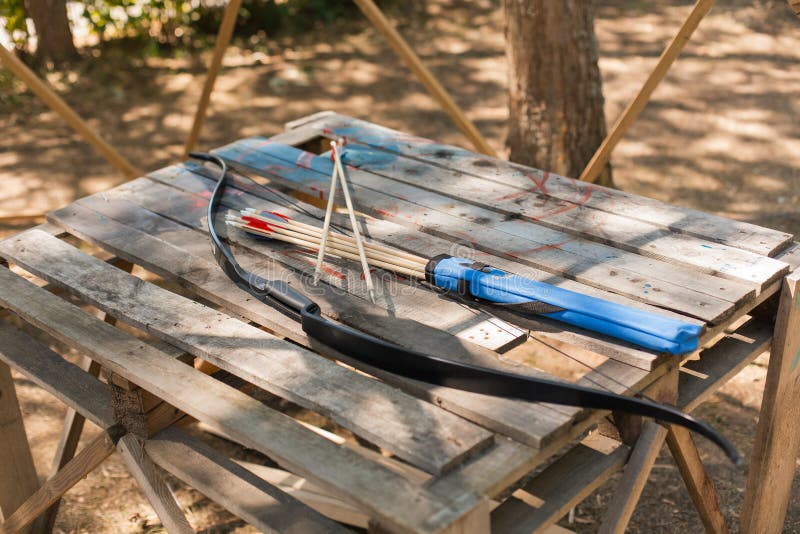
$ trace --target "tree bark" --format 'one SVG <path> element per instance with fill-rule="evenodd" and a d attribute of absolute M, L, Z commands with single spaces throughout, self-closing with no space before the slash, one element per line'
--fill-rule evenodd
<path fill-rule="evenodd" d="M 73 40 L 66 9 L 66 0 L 25 0 L 25 6 L 28 14 L 33 21 L 36 30 L 37 42 L 36 59 L 43 62 L 51 62 L 56 68 L 78 56 Z"/>
<path fill-rule="evenodd" d="M 598 46 L 594 31 L 594 2 L 590 0 L 503 0 L 506 24 L 506 52 L 509 68 L 509 131 L 507 141 L 512 161 L 572 177 L 579 176 L 606 134 L 601 77 L 598 65 Z M 597 183 L 612 185 L 609 165 Z"/>

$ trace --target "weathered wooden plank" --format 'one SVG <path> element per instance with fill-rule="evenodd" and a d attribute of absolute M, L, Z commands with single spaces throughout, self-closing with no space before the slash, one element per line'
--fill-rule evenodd
<path fill-rule="evenodd" d="M 134 277 L 41 232 L 29 231 L 0 243 L 0 254 L 47 280 L 64 286 L 95 306 L 135 326 L 165 339 L 189 353 L 208 361 L 273 393 L 324 415 L 411 462 L 435 473 L 451 466 L 492 441 L 490 433 L 431 405 L 408 396 L 379 382 L 369 379 L 250 325 Z"/>
<path fill-rule="evenodd" d="M 778 260 L 788 263 L 793 271 L 800 265 L 800 243 L 796 242 L 792 242 L 787 248 L 775 256 Z"/>
<path fill-rule="evenodd" d="M 534 507 L 527 503 L 514 497 L 510 498 L 492 512 L 492 531 L 507 533 L 529 533 L 543 529 L 559 520 L 573 506 L 590 494 L 613 474 L 623 468 L 630 451 L 628 446 L 598 435 L 591 436 L 572 449 L 525 485 L 522 490 L 533 497 L 538 505 Z"/>
<path fill-rule="evenodd" d="M 39 487 L 39 482 L 26 434 L 12 376 L 8 365 L 0 361 L 0 470 L 3 474 L 0 478 L 0 519 L 8 520 L 16 510 L 23 506 L 27 498 L 36 492 Z M 4 527 L 0 523 L 0 531 Z M 24 524 L 18 528 L 24 528 Z"/>
<path fill-rule="evenodd" d="M 344 498 L 361 506 L 373 517 L 378 517 L 398 530 L 417 530 L 421 532 L 437 532 L 471 510 L 480 500 L 476 497 L 444 502 L 425 489 L 411 484 L 399 475 L 311 432 L 292 419 L 145 344 L 140 340 L 89 315 L 77 307 L 33 285 L 6 269 L 0 269 L 0 304 L 12 309 L 25 320 L 63 342 L 101 362 L 102 366 L 142 386 L 193 417 L 226 432 L 243 445 L 260 451 L 291 471 L 313 480 Z"/>
<path fill-rule="evenodd" d="M 126 434 L 117 444 L 117 450 L 122 457 L 128 469 L 147 498 L 168 533 L 193 533 L 194 531 L 183 513 L 179 502 L 159 471 L 145 452 L 141 441 L 131 434 Z"/>
<path fill-rule="evenodd" d="M 469 217 L 470 212 L 480 211 L 479 206 L 472 206 L 432 191 L 428 191 L 349 167 L 349 179 L 355 204 L 370 215 L 454 241 L 468 250 L 475 248 L 528 265 L 593 286 L 622 294 L 628 297 L 710 321 L 718 320 L 731 310 L 733 304 L 710 294 L 710 285 L 704 285 L 704 293 L 669 282 L 670 264 L 658 270 L 651 264 L 649 272 L 636 272 L 560 249 L 574 239 L 567 235 L 561 239 L 550 237 L 540 240 L 530 238 L 535 226 L 527 232 L 519 231 L 517 235 L 492 227 L 491 211 L 483 210 L 481 216 Z M 282 182 L 284 186 L 312 195 L 322 195 L 327 189 L 325 170 L 331 163 L 326 158 L 269 143 L 260 145 L 243 140 L 215 151 L 240 168 Z M 747 298 L 752 289 L 739 286 L 730 292 L 745 295 L 734 299 Z M 604 255 L 612 264 L 620 252 L 609 247 Z M 684 277 L 685 283 L 696 284 L 702 273 Z M 716 287 L 728 291 L 724 280 L 712 277 Z M 758 261 L 777 261 L 757 256 Z M 660 278 L 654 277 L 653 272 L 661 273 Z M 265 153 L 267 149 L 280 154 Z M 502 215 L 502 219 L 517 215 Z"/>
<path fill-rule="evenodd" d="M 658 358 L 655 354 L 619 341 L 542 318 L 530 319 L 507 313 L 489 304 L 481 307 L 493 315 L 501 315 L 507 321 L 516 323 L 534 333 L 547 332 L 549 337 L 555 337 L 573 345 L 585 346 L 589 349 L 619 360 L 649 369 Z M 185 198 L 175 191 L 159 189 L 141 182 L 131 182 L 106 193 L 106 198 L 121 195 L 153 211 L 170 214 L 186 224 L 204 229 L 202 222 L 198 223 L 203 210 L 197 207 L 202 202 L 198 197 L 193 200 Z M 477 251 L 466 251 L 470 258 L 568 289 L 654 312 L 693 321 L 688 318 L 569 280 L 563 279 L 511 261 Z M 400 248 L 406 248 L 422 254 L 438 250 L 453 250 L 454 244 L 442 238 L 400 227 L 388 221 L 370 219 L 364 228 L 370 237 Z M 195 194 L 202 198 L 208 195 L 213 182 L 193 173 L 173 173 L 166 171 L 155 173 L 170 184 Z M 263 241 L 233 231 L 228 237 L 235 242 L 256 247 L 259 254 L 268 254 L 277 261 L 287 261 L 280 251 L 293 249 L 271 241 L 268 246 L 257 246 Z M 254 207 L 259 209 L 270 205 L 265 198 L 253 199 L 244 193 L 228 196 L 231 205 Z M 439 328 L 446 327 L 448 321 L 437 314 L 436 322 L 443 323 Z M 424 292 L 413 293 L 414 300 L 425 297 Z M 335 221 L 345 227 L 349 224 L 334 216 Z M 101 210 L 106 201 L 91 206 Z M 310 269 L 312 264 L 309 258 L 309 263 L 297 267 Z M 241 180 L 234 178 L 234 184 L 245 186 Z M 402 338 L 395 340 L 403 345 Z M 179 204 L 183 209 L 174 209 Z M 392 335 L 388 327 L 386 334 Z M 261 191 L 265 197 L 271 196 Z M 284 207 L 281 212 L 289 211 Z"/>
<path fill-rule="evenodd" d="M 105 385 L 25 333 L 4 321 L 0 321 L 0 360 L 22 373 L 32 381 L 53 395 L 64 404 L 74 409 L 84 417 L 101 428 L 107 428 L 115 423 L 108 402 L 107 389 Z"/>
<path fill-rule="evenodd" d="M 304 505 L 296 499 L 263 480 L 180 429 L 173 427 L 159 433 L 144 444 L 146 452 L 160 466 L 263 532 L 275 533 L 300 534 L 315 532 L 347 532 L 344 528 Z"/>
<path fill-rule="evenodd" d="M 172 245 L 155 237 L 121 225 L 112 219 L 74 204 L 52 214 L 53 218 L 83 239 L 114 251 L 163 276 L 177 279 L 185 286 L 205 298 L 293 340 L 305 346 L 312 346 L 329 356 L 357 367 L 419 397 L 432 401 L 446 409 L 537 448 L 545 446 L 564 432 L 574 430 L 572 419 L 576 414 L 566 415 L 561 411 L 556 412 L 548 407 L 429 385 L 421 382 L 405 380 L 376 368 L 365 366 L 330 348 L 321 346 L 307 337 L 298 324 L 276 310 L 250 298 L 233 285 L 214 262 L 192 255 L 195 250 L 205 258 L 209 256 L 206 238 L 194 230 L 163 219 L 157 221 L 147 216 L 148 228 L 156 235 L 171 241 Z M 465 343 L 460 352 L 446 344 L 440 345 L 438 353 L 447 352 L 448 357 L 483 365 L 498 366 L 498 360 L 493 356 L 489 359 Z M 608 372 L 619 375 L 622 383 L 629 381 L 633 389 L 648 371 L 623 375 L 617 367 Z M 282 279 L 295 282 L 294 275 L 288 270 L 281 273 Z M 514 366 L 514 372 L 530 372 L 526 366 Z M 237 257 L 245 261 L 240 250 L 233 250 Z M 615 390 L 616 383 L 606 385 Z M 622 366 L 626 372 L 631 366 Z M 579 428 L 587 428 L 585 422 Z M 426 338 L 419 338 L 422 344 Z"/>
<path fill-rule="evenodd" d="M 791 234 L 717 216 L 688 208 L 670 205 L 659 201 L 583 182 L 478 154 L 456 147 L 443 145 L 364 121 L 341 115 L 329 114 L 290 123 L 287 128 L 315 129 L 323 135 L 329 137 L 343 136 L 378 148 L 496 182 L 524 189 L 568 202 L 575 202 L 585 198 L 584 204 L 588 207 L 621 215 L 715 242 L 765 255 L 772 256 L 791 242 Z"/>

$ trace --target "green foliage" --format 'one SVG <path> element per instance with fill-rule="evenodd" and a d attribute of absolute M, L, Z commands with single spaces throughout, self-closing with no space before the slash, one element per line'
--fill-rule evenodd
<path fill-rule="evenodd" d="M 81 15 L 92 32 L 104 39 L 110 39 L 119 37 L 138 38 L 144 40 L 142 49 L 148 55 L 158 54 L 162 48 L 190 48 L 206 46 L 216 33 L 222 18 L 224 2 L 215 2 L 210 5 L 207 0 L 87 0 L 82 3 Z M 308 32 L 335 21 L 357 16 L 357 9 L 352 0 L 244 0 L 237 19 L 236 36 L 243 37 L 266 34 L 271 36 Z M 5 30 L 13 39 L 18 48 L 24 48 L 29 37 L 27 27 L 24 0 L 0 0 L 0 15 L 3 19 Z M 383 0 L 382 5 L 397 4 L 399 0 Z"/>
<path fill-rule="evenodd" d="M 7 33 L 17 48 L 21 48 L 25 45 L 28 35 L 26 20 L 27 16 L 24 6 L 23 0 L 0 0 L 0 15 L 3 19 L 3 28 Z"/>

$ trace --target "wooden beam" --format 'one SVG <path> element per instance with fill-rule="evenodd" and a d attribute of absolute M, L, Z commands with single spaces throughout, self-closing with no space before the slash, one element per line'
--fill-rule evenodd
<path fill-rule="evenodd" d="M 674 459 L 685 482 L 691 498 L 708 533 L 725 534 L 729 532 L 725 518 L 720 509 L 718 498 L 715 488 L 703 465 L 691 434 L 687 429 L 674 425 L 670 425 L 667 437 L 667 443 Z"/>
<path fill-rule="evenodd" d="M 697 0 L 696 4 L 672 40 L 663 52 L 657 63 L 638 93 L 619 117 L 609 133 L 595 153 L 581 175 L 579 179 L 583 181 L 594 183 L 597 179 L 608 162 L 612 152 L 618 143 L 638 117 L 649 101 L 651 96 L 683 49 L 700 22 L 714 4 L 715 0 Z"/>
<path fill-rule="evenodd" d="M 778 533 L 782 530 L 795 470 L 797 453 L 800 440 L 800 364 L 800 271 L 795 271 L 784 279 L 764 392 L 745 493 L 745 498 L 740 521 L 740 531 L 745 534 L 761 534 Z"/>
<path fill-rule="evenodd" d="M 144 174 L 138 170 L 114 148 L 97 134 L 92 127 L 79 117 L 75 111 L 29 68 L 10 51 L 0 45 L 0 62 L 15 75 L 50 108 L 54 111 L 87 142 L 110 163 L 119 170 L 125 178 L 131 179 Z"/>
<path fill-rule="evenodd" d="M 117 441 L 123 436 L 125 431 L 121 426 L 116 425 L 103 432 L 93 440 L 54 477 L 48 480 L 9 517 L 0 526 L 0 534 L 14 534 L 29 524 L 37 517 L 114 452 Z"/>
<path fill-rule="evenodd" d="M 479 152 L 497 158 L 497 154 L 444 88 L 407 43 L 372 0 L 353 0 L 361 11 L 384 37 L 390 46 L 401 59 L 411 70 L 434 98 Z"/>
<path fill-rule="evenodd" d="M 615 490 L 599 532 L 603 534 L 623 534 L 632 515 L 646 483 L 653 465 L 664 442 L 667 432 L 666 428 L 652 421 L 647 421 L 643 425 L 640 437 L 634 447 L 629 461 L 625 469 L 622 480 Z"/>
<path fill-rule="evenodd" d="M 25 431 L 12 377 L 8 366 L 0 360 L 0 474 L 0 519 L 8 517 L 23 504 L 25 500 L 38 489 L 39 483 Z"/>
<path fill-rule="evenodd" d="M 182 511 L 180 504 L 172 491 L 165 481 L 159 470 L 146 453 L 140 440 L 131 434 L 127 434 L 118 442 L 117 447 L 129 471 L 137 482 L 161 521 L 168 533 L 188 534 L 194 531 Z"/>
<path fill-rule="evenodd" d="M 217 76 L 221 68 L 223 57 L 231 39 L 242 0 L 230 0 L 225 10 L 215 43 L 215 47 L 195 114 L 191 130 L 186 142 L 184 150 L 184 158 L 188 158 L 189 152 L 193 150 L 198 140 L 204 121 Z"/>

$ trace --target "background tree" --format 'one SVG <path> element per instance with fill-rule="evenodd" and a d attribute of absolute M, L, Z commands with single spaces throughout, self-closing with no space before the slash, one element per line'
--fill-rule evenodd
<path fill-rule="evenodd" d="M 594 0 L 503 0 L 506 24 L 506 52 L 509 68 L 509 131 L 507 141 L 512 161 L 573 177 L 578 177 L 606 134 L 601 77 L 598 65 L 598 47 L 594 29 Z M 604 185 L 612 185 L 610 165 L 597 181 Z"/>
<path fill-rule="evenodd" d="M 53 63 L 57 67 L 64 63 L 77 57 L 77 52 L 74 44 L 66 9 L 66 0 L 25 0 L 24 4 L 28 15 L 32 20 L 36 30 L 37 40 L 36 56 L 38 60 Z"/>

